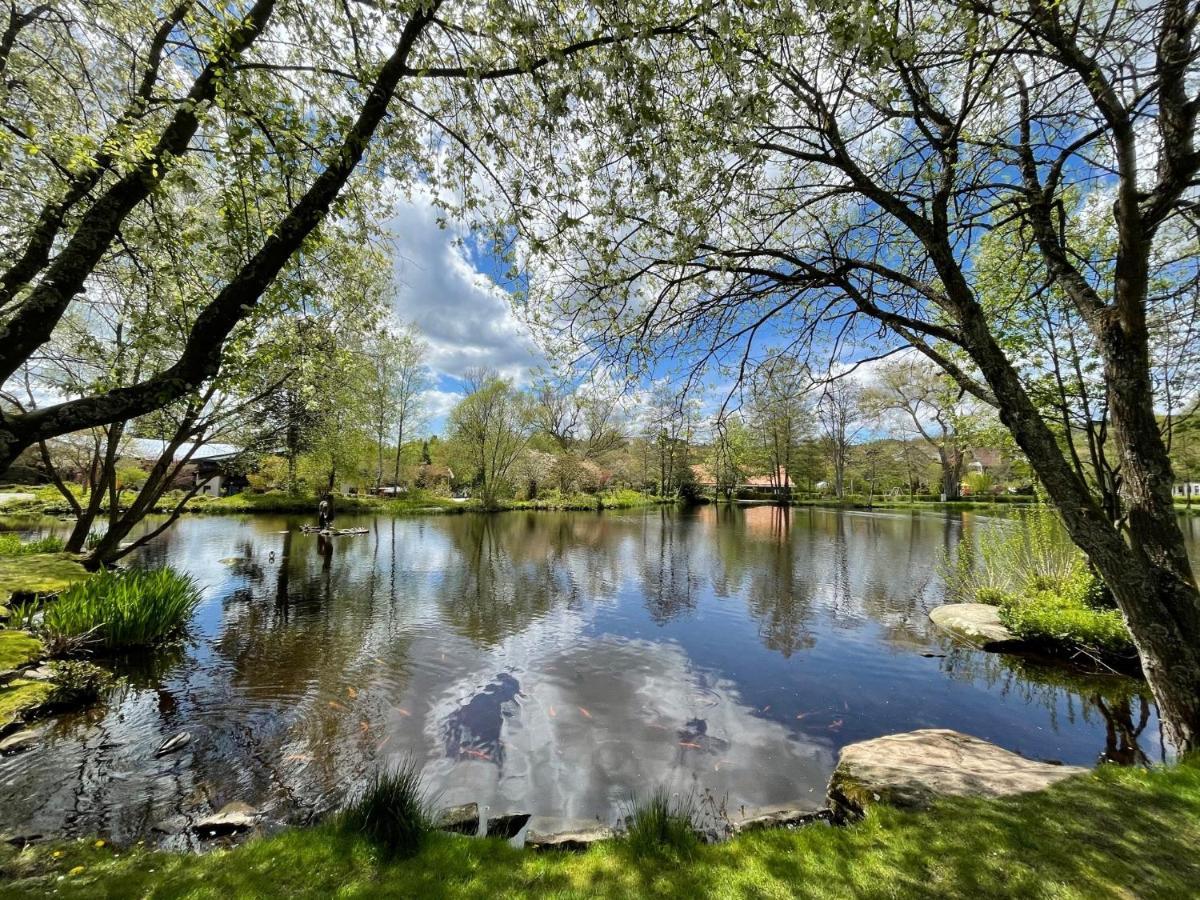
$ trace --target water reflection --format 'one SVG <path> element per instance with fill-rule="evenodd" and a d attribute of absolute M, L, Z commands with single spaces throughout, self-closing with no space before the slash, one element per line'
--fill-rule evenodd
<path fill-rule="evenodd" d="M 935 562 L 969 528 L 993 527 L 988 517 L 720 506 L 688 512 L 468 515 L 428 518 L 361 517 L 367 535 L 329 538 L 299 533 L 297 520 L 271 516 L 186 519 L 145 550 L 144 560 L 187 568 L 206 589 L 189 645 L 146 666 L 127 665 L 128 683 L 103 707 L 56 721 L 47 746 L 0 762 L 0 826 L 11 832 L 108 833 L 124 839 L 160 828 L 166 843 L 183 843 L 188 820 L 234 799 L 254 803 L 280 822 L 308 822 L 337 805 L 373 768 L 401 754 L 416 754 L 444 803 L 478 801 L 495 809 L 610 818 L 636 793 L 659 785 L 710 790 L 736 807 L 820 796 L 840 746 L 852 741 L 919 727 L 955 727 L 1031 756 L 1075 763 L 1160 759 L 1157 717 L 1142 684 L 1123 678 L 1081 678 L 1051 667 L 957 647 L 933 630 L 926 613 L 943 599 Z M 193 739 L 178 755 L 155 759 L 161 741 L 186 729 Z"/>

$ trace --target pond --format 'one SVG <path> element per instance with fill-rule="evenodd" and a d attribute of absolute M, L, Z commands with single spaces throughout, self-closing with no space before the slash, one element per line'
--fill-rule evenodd
<path fill-rule="evenodd" d="M 264 810 L 272 822 L 306 823 L 336 807 L 378 766 L 412 754 L 443 804 L 477 801 L 494 813 L 512 811 L 613 820 L 639 795 L 661 786 L 708 793 L 729 808 L 820 798 L 842 745 L 887 733 L 931 726 L 962 730 L 1034 758 L 1092 765 L 1102 757 L 1129 762 L 1162 758 L 1157 717 L 1142 683 L 1118 676 L 1086 676 L 958 646 L 935 631 L 926 614 L 944 599 L 937 563 L 967 529 L 1000 527 L 986 515 L 711 506 L 598 513 L 523 512 L 415 517 L 340 516 L 338 526 L 363 525 L 370 533 L 329 539 L 299 533 L 300 518 L 189 516 L 144 550 L 142 561 L 187 569 L 205 588 L 188 643 L 177 650 L 123 664 L 128 683 L 104 705 L 57 720 L 40 748 L 0 760 L 0 833 L 94 834 L 180 845 L 191 818 L 238 799 Z M 178 753 L 155 759 L 156 747 L 184 730 L 193 740 Z"/>

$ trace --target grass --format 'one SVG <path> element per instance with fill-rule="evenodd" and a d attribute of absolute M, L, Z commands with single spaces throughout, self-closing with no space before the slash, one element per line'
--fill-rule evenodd
<path fill-rule="evenodd" d="M 270 491 L 263 493 L 245 492 L 215 499 L 199 496 L 190 501 L 188 508 L 190 512 L 211 513 L 309 513 L 315 517 L 319 500 L 315 494 L 293 494 L 282 491 Z M 423 491 L 415 491 L 403 497 L 391 498 L 367 496 L 337 496 L 334 501 L 335 513 L 384 512 L 399 514 L 411 512 L 457 511 L 463 506 L 450 499 Z"/>
<path fill-rule="evenodd" d="M 422 847 L 434 828 L 431 803 L 422 783 L 420 768 L 411 757 L 391 768 L 377 772 L 359 796 L 354 799 L 340 815 L 341 826 L 348 832 L 365 837 L 387 860 L 413 857 Z"/>
<path fill-rule="evenodd" d="M 966 800 L 940 804 L 927 814 L 878 809 L 864 822 L 847 828 L 814 827 L 750 833 L 723 844 L 698 846 L 691 858 L 664 864 L 662 857 L 640 856 L 624 841 L 613 841 L 582 854 L 523 852 L 502 843 L 434 833 L 411 860 L 388 860 L 366 839 L 332 825 L 284 832 L 236 848 L 195 855 L 95 845 L 94 841 L 0 849 L 0 878 L 8 877 L 2 893 L 11 900 L 55 894 L 67 898 L 397 897 L 446 898 L 600 897 L 761 898 L 1058 898 L 1191 898 L 1200 877 L 1200 770 L 1195 763 L 1155 770 L 1103 767 L 1094 774 L 1068 780 L 1045 792 L 996 801 Z"/>
<path fill-rule="evenodd" d="M 999 606 L 999 619 L 1020 638 L 1054 653 L 1073 654 L 1079 651 L 1125 665 L 1137 659 L 1132 638 L 1108 591 L 1090 570 L 1081 552 L 1067 538 L 1058 516 L 1049 506 L 1039 506 L 1020 512 L 1004 525 L 986 528 L 974 540 L 968 533 L 958 544 L 953 557 L 947 556 L 939 567 L 952 597 Z"/>
<path fill-rule="evenodd" d="M 32 554 L 55 553 L 61 552 L 64 546 L 64 541 L 58 537 L 50 536 L 26 542 L 21 541 L 19 535 L 10 532 L 0 533 L 0 556 L 19 556 Z"/>
<path fill-rule="evenodd" d="M 45 608 L 43 627 L 52 645 L 64 646 L 74 642 L 93 644 L 112 650 L 155 645 L 177 633 L 187 622 L 200 599 L 200 591 L 192 578 L 168 568 L 104 571 L 83 582 L 73 585 Z"/>
<path fill-rule="evenodd" d="M 624 840 L 635 855 L 643 856 L 663 854 L 679 857 L 690 857 L 700 845 L 695 824 L 697 806 L 694 794 L 673 796 L 667 789 L 660 788 L 644 799 L 635 799 L 632 810 L 626 818 L 626 829 Z"/>
<path fill-rule="evenodd" d="M 660 504 L 677 502 L 672 498 L 664 498 L 631 490 L 623 489 L 599 494 L 567 494 L 549 493 L 536 499 L 528 500 L 499 500 L 497 508 L 501 510 L 579 510 L 628 509 Z"/>

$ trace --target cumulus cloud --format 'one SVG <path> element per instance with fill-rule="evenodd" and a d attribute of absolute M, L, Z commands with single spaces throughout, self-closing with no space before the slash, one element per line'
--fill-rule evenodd
<path fill-rule="evenodd" d="M 438 214 L 428 193 L 416 189 L 410 199 L 401 198 L 389 223 L 394 249 L 394 266 L 397 291 L 395 310 L 400 319 L 414 322 L 430 346 L 430 365 L 438 374 L 460 379 L 472 367 L 484 366 L 496 369 L 501 375 L 522 380 L 529 369 L 543 362 L 527 330 L 512 312 L 508 293 L 474 263 L 452 230 L 439 227 Z"/>

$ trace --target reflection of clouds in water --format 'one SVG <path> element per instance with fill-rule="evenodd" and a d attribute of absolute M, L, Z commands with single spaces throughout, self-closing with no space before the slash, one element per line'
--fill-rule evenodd
<path fill-rule="evenodd" d="M 530 670 L 520 674 L 521 695 L 512 717 L 498 717 L 504 759 L 497 765 L 444 752 L 426 768 L 429 778 L 447 804 L 478 800 L 495 808 L 609 819 L 626 807 L 631 797 L 664 786 L 676 791 L 710 790 L 719 798 L 728 796 L 730 808 L 818 796 L 832 761 L 832 749 L 758 716 L 743 704 L 733 683 L 696 672 L 677 645 L 613 638 L 548 651 L 540 660 L 529 659 Z M 454 722 L 461 705 L 426 722 L 427 734 L 441 722 Z M 475 683 L 458 694 L 480 696 Z M 537 658 L 536 645 L 525 645 Z"/>
<path fill-rule="evenodd" d="M 515 701 L 520 691 L 520 683 L 509 674 L 503 672 L 456 710 L 444 722 L 444 739 L 446 755 L 453 759 L 480 759 L 502 766 L 504 761 L 504 747 L 501 733 L 504 719 L 516 713 Z"/>

